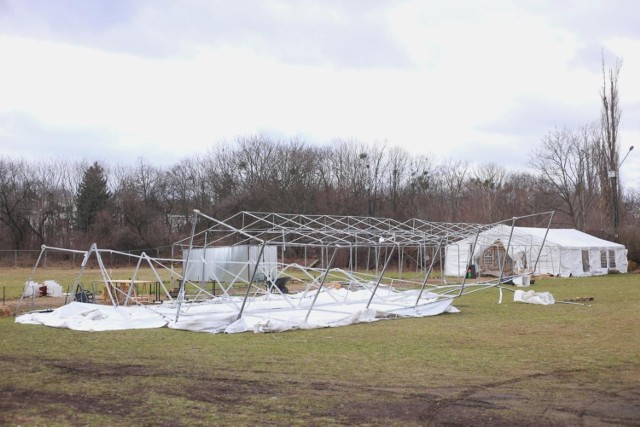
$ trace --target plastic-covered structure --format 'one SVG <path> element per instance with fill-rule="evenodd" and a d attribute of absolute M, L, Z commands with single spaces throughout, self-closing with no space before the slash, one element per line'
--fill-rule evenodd
<path fill-rule="evenodd" d="M 85 330 L 106 330 L 165 326 L 176 329 L 210 332 L 268 332 L 336 326 L 402 317 L 421 317 L 456 311 L 452 301 L 465 293 L 498 286 L 501 279 L 469 284 L 466 277 L 456 283 L 448 283 L 444 277 L 432 278 L 435 268 L 443 265 L 444 249 L 448 243 L 471 237 L 475 242 L 482 231 L 489 229 L 492 225 L 437 223 L 417 219 L 401 222 L 386 218 L 241 212 L 223 221 L 194 210 L 191 236 L 175 244 L 172 258 L 165 259 L 142 254 L 136 255 L 97 248 L 95 244 L 87 251 L 73 251 L 83 254 L 83 261 L 71 295 L 81 290 L 82 275 L 89 259 L 95 258 L 100 269 L 111 306 L 74 302 L 51 313 L 33 313 L 19 319 L 24 323 L 39 323 Z M 137 263 L 130 281 L 118 288 L 102 258 L 105 254 L 131 257 Z M 147 304 L 136 297 L 134 289 L 140 271 L 144 266 L 157 280 L 155 304 Z M 70 251 L 43 246 L 43 250 Z M 201 222 L 208 226 L 198 231 Z"/>

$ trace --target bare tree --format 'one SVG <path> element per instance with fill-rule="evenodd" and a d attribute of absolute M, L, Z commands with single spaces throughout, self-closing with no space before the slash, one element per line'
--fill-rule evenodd
<path fill-rule="evenodd" d="M 466 219 L 462 209 L 464 204 L 467 188 L 466 189 L 467 178 L 469 171 L 469 166 L 468 162 L 448 160 L 440 164 L 436 170 L 435 189 L 438 196 L 438 203 L 441 207 L 437 220 L 451 222 L 465 221 Z"/>
<path fill-rule="evenodd" d="M 398 202 L 403 208 L 397 211 L 403 213 L 404 218 L 431 218 L 430 190 L 432 190 L 432 181 L 434 174 L 434 165 L 432 159 L 423 155 L 412 157 L 407 156 L 406 163 L 403 167 L 404 160 L 402 157 L 400 162 L 396 162 L 392 155 L 392 164 L 393 168 L 392 173 L 397 170 L 395 174 L 402 187 L 402 192 Z M 393 206 L 394 200 L 392 196 L 390 202 Z M 391 216 L 396 218 L 395 211 Z"/>
<path fill-rule="evenodd" d="M 317 172 L 318 167 L 316 160 L 318 156 L 316 150 L 308 147 L 302 142 L 298 140 L 292 140 L 287 143 L 281 143 L 276 145 L 276 153 L 279 160 L 273 175 L 274 179 L 271 186 L 278 190 L 273 192 L 276 210 L 289 213 L 313 213 L 315 209 L 315 203 L 319 185 L 319 176 Z"/>
<path fill-rule="evenodd" d="M 161 196 L 164 204 L 170 231 L 180 227 L 177 224 L 174 228 L 170 224 L 175 223 L 171 219 L 179 216 L 186 219 L 192 209 L 191 202 L 191 195 L 192 187 L 190 181 L 190 172 L 193 168 L 193 161 L 190 159 L 184 159 L 171 166 L 166 172 L 166 178 L 163 184 L 163 190 Z"/>
<path fill-rule="evenodd" d="M 379 204 L 378 210 L 382 216 L 391 217 L 397 219 L 407 219 L 416 217 L 427 218 L 431 214 L 429 201 L 431 197 L 430 190 L 435 175 L 433 162 L 430 157 L 422 155 L 412 156 L 404 149 L 400 147 L 390 147 L 385 151 L 380 163 L 380 178 L 377 192 Z"/>
<path fill-rule="evenodd" d="M 378 211 L 378 207 L 383 201 L 383 195 L 381 191 L 384 185 L 384 177 L 385 171 L 388 167 L 386 142 L 381 145 L 377 144 L 367 145 L 359 156 L 365 169 L 366 173 L 365 189 L 367 193 L 367 214 L 374 217 Z"/>
<path fill-rule="evenodd" d="M 205 187 L 210 189 L 213 202 L 211 213 L 214 216 L 220 216 L 227 217 L 241 209 L 244 187 L 243 176 L 243 172 L 246 165 L 239 160 L 237 152 L 237 148 L 229 144 L 222 144 L 211 149 L 198 165 L 204 170 Z"/>
<path fill-rule="evenodd" d="M 626 191 L 624 202 L 624 209 L 626 213 L 625 221 L 621 226 L 620 243 L 624 244 L 628 251 L 628 258 L 635 261 L 637 265 L 640 264 L 640 189 Z"/>
<path fill-rule="evenodd" d="M 545 192 L 547 198 L 552 206 L 567 217 L 573 227 L 584 231 L 588 219 L 593 210 L 593 206 L 599 194 L 598 182 L 595 178 L 598 172 L 599 158 L 598 159 L 598 135 L 593 125 L 584 127 L 577 131 L 572 131 L 565 128 L 552 131 L 545 136 L 542 141 L 542 146 L 532 152 L 529 163 L 540 173 L 540 183 L 539 190 Z"/>
<path fill-rule="evenodd" d="M 117 176 L 118 184 L 114 191 L 115 207 L 121 227 L 117 233 L 110 233 L 111 238 L 120 246 L 127 245 L 129 249 L 149 248 L 168 243 L 165 239 L 167 234 L 164 208 L 161 203 L 162 198 L 160 191 L 164 188 L 162 178 L 164 174 L 160 169 L 148 163 L 143 159 L 139 159 L 134 166 L 123 166 L 113 174 Z"/>
<path fill-rule="evenodd" d="M 504 202 L 501 197 L 507 174 L 506 169 L 494 163 L 487 163 L 477 166 L 472 172 L 472 176 L 468 182 L 469 196 L 466 200 L 474 206 L 475 216 L 471 221 L 475 222 L 491 223 L 504 218 Z"/>
<path fill-rule="evenodd" d="M 349 215 L 365 215 L 369 207 L 370 181 L 369 171 L 370 167 L 368 149 L 366 145 L 355 140 L 335 139 L 330 148 L 324 150 L 324 156 L 320 161 L 321 165 L 319 174 L 319 178 L 322 185 L 322 205 L 319 209 L 325 213 Z M 365 167 L 369 163 L 369 168 Z"/>
<path fill-rule="evenodd" d="M 540 196 L 539 185 L 539 178 L 527 172 L 513 172 L 508 174 L 503 185 L 502 197 L 500 203 L 502 206 L 502 214 L 498 214 L 498 219 L 502 219 L 533 214 L 554 209 L 554 207 L 545 205 L 545 198 Z M 532 222 L 531 226 L 538 226 Z"/>
<path fill-rule="evenodd" d="M 601 159 L 599 171 L 600 183 L 602 190 L 601 204 L 604 212 L 607 212 L 612 224 L 612 234 L 614 238 L 618 238 L 619 215 L 620 209 L 620 185 L 618 173 L 619 169 L 619 153 L 618 132 L 621 113 L 619 106 L 618 81 L 620 71 L 622 64 L 621 60 L 617 59 L 614 67 L 605 71 L 605 63 L 603 54 L 602 61 L 603 85 L 601 91 L 601 129 L 602 137 L 600 147 L 600 153 Z"/>
<path fill-rule="evenodd" d="M 27 245 L 27 236 L 29 229 L 29 217 L 31 209 L 31 201 L 33 197 L 32 183 L 29 178 L 28 167 L 27 163 L 23 160 L 17 161 L 7 158 L 0 158 L 0 223 L 4 224 L 8 231 L 7 236 L 10 241 L 10 247 L 13 249 L 24 249 Z M 5 238 L 3 233 L 0 237 Z"/>
<path fill-rule="evenodd" d="M 71 244 L 70 237 L 74 204 L 75 188 L 70 185 L 70 175 L 73 170 L 70 162 L 63 159 L 57 159 L 52 161 L 35 163 L 31 165 L 29 174 L 32 180 L 32 186 L 34 197 L 31 204 L 29 225 L 35 240 L 34 244 L 38 246 L 45 244 L 59 246 L 67 246 Z"/>

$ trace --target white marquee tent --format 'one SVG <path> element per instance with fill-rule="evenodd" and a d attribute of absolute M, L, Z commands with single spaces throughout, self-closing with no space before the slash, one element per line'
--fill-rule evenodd
<path fill-rule="evenodd" d="M 445 275 L 463 277 L 470 265 L 481 274 L 498 274 L 503 263 L 505 275 L 526 273 L 547 274 L 564 277 L 575 276 L 588 276 L 606 274 L 611 270 L 626 273 L 628 264 L 626 248 L 620 244 L 604 240 L 574 229 L 553 229 L 526 227 L 515 227 L 502 224 L 447 245 L 445 251 Z M 508 252 L 508 257 L 503 256 Z"/>

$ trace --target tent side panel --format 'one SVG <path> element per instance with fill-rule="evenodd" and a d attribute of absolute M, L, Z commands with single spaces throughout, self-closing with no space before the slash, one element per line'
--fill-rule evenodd
<path fill-rule="evenodd" d="M 215 247 L 192 249 L 189 259 L 189 266 L 186 270 L 185 276 L 188 280 L 196 282 L 205 282 L 214 281 L 228 283 L 249 280 L 259 254 L 259 247 L 242 245 L 239 246 Z M 261 263 L 265 262 L 265 269 L 259 269 L 267 274 L 277 271 L 277 247 L 268 245 L 265 249 Z M 183 266 L 186 261 L 189 251 L 185 250 L 183 254 Z"/>
<path fill-rule="evenodd" d="M 258 268 L 258 272 L 263 274 L 267 277 L 276 278 L 278 273 L 278 261 L 277 246 L 266 246 L 264 249 L 262 259 L 259 260 Z M 252 272 L 254 267 L 258 261 L 259 253 L 260 255 L 260 246 L 249 246 L 250 268 L 250 273 Z"/>
<path fill-rule="evenodd" d="M 535 274 L 542 275 L 548 274 L 554 276 L 560 275 L 560 248 L 553 246 L 549 245 L 545 245 L 541 252 L 536 269 Z"/>
<path fill-rule="evenodd" d="M 445 260 L 444 273 L 446 276 L 461 277 L 466 274 L 466 264 L 469 257 L 469 244 L 465 242 L 451 243 L 445 247 Z"/>
<path fill-rule="evenodd" d="M 626 248 L 621 248 L 619 249 L 615 249 L 615 253 L 616 269 L 621 273 L 628 273 L 628 257 L 627 259 L 628 251 Z"/>
<path fill-rule="evenodd" d="M 581 251 L 578 259 L 576 262 L 576 252 L 580 252 L 574 249 L 559 248 L 560 256 L 559 255 L 560 263 L 560 271 L 559 273 L 561 277 L 580 276 L 584 275 L 582 266 L 581 261 Z M 577 261 L 579 261 L 579 265 L 577 269 Z"/>
<path fill-rule="evenodd" d="M 601 248 L 591 248 L 589 251 L 590 257 L 590 261 L 591 269 L 590 271 L 591 275 L 600 275 L 607 274 L 608 270 L 606 266 L 602 267 L 602 252 Z"/>

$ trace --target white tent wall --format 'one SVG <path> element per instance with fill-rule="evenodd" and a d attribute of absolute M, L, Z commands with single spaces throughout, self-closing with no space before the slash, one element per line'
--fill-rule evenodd
<path fill-rule="evenodd" d="M 612 269 L 624 273 L 628 271 L 627 249 L 622 245 L 597 238 L 574 229 L 548 229 L 542 228 L 516 227 L 512 230 L 510 226 L 499 225 L 478 235 L 472 262 L 476 267 L 480 265 L 481 258 L 487 249 L 498 242 L 505 248 L 509 247 L 508 253 L 513 262 L 514 271 L 531 271 L 536 264 L 535 274 L 547 274 L 564 277 L 575 276 L 579 277 L 606 274 Z M 470 258 L 470 251 L 477 236 L 471 236 L 448 245 L 445 249 L 445 275 L 461 277 L 465 275 Z M 544 245 L 540 252 L 543 241 Z"/>
<path fill-rule="evenodd" d="M 563 251 L 561 248 L 547 242 L 545 242 L 545 245 L 540 254 L 534 274 L 547 274 L 555 276 L 565 274 L 561 274 L 562 271 L 570 271 L 569 258 Z M 532 262 L 535 263 L 535 258 Z M 539 250 L 539 247 L 535 248 Z"/>
<path fill-rule="evenodd" d="M 183 251 L 183 264 L 189 257 L 189 268 L 185 268 L 187 281 L 204 282 L 215 281 L 223 283 L 229 283 L 240 280 L 248 282 L 260 255 L 260 246 L 250 245 L 239 245 L 237 246 L 211 247 L 192 249 L 190 255 L 188 250 Z M 258 272 L 262 272 L 266 276 L 276 277 L 277 273 L 277 246 L 265 246 L 258 268 Z"/>
<path fill-rule="evenodd" d="M 619 272 L 624 273 L 628 272 L 628 250 L 625 248 L 621 250 L 619 249 L 615 250 L 614 254 L 615 258 L 615 263 L 616 263 L 615 267 Z"/>
<path fill-rule="evenodd" d="M 470 251 L 468 248 L 471 243 L 467 243 L 465 238 L 465 241 L 450 244 L 445 247 L 445 255 L 444 270 L 446 276 L 450 276 L 461 277 L 465 275 Z"/>
<path fill-rule="evenodd" d="M 462 277 L 466 272 L 468 264 L 474 264 L 478 269 L 486 250 L 499 244 L 504 251 L 508 250 L 509 258 L 513 265 L 513 270 L 524 271 L 532 268 L 538 256 L 539 247 L 542 243 L 542 239 L 522 232 L 515 227 L 512 233 L 511 226 L 497 225 L 491 229 L 450 244 L 445 247 L 445 275 Z M 475 243 L 475 249 L 472 258 L 471 253 Z"/>

